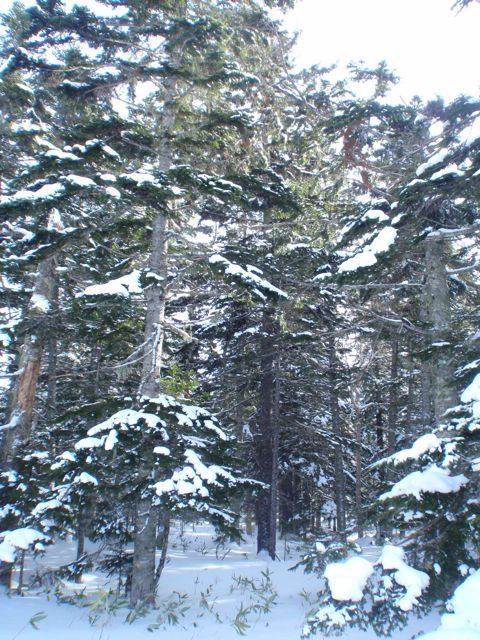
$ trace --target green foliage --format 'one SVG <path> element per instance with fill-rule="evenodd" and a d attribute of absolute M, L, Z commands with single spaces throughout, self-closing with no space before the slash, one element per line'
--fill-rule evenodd
<path fill-rule="evenodd" d="M 89 598 L 81 604 L 88 610 L 88 617 L 91 625 L 105 625 L 110 617 L 114 615 L 119 610 L 125 607 L 126 601 L 120 598 L 110 590 L 108 591 L 100 591 L 91 599 Z"/>
<path fill-rule="evenodd" d="M 252 616 L 256 616 L 255 621 L 260 616 L 270 613 L 273 607 L 277 605 L 278 594 L 272 582 L 269 568 L 261 572 L 261 578 L 257 579 L 244 576 L 233 576 L 233 584 L 230 588 L 230 592 L 233 593 L 240 590 L 242 597 L 248 599 L 245 606 L 243 600 L 235 616 L 231 621 L 232 626 L 239 635 L 245 635 L 252 624 Z"/>
<path fill-rule="evenodd" d="M 232 625 L 238 635 L 245 636 L 248 630 L 252 626 L 247 622 L 247 617 L 250 612 L 250 607 L 244 607 L 242 602 L 235 616 L 235 617 L 232 621 Z"/>
<path fill-rule="evenodd" d="M 333 599 L 327 586 L 318 593 L 315 605 L 310 609 L 303 632 L 303 637 L 308 637 L 320 633 L 326 636 L 339 636 L 345 633 L 345 627 L 354 627 L 366 632 L 370 627 L 374 632 L 376 637 L 393 637 L 394 632 L 405 627 L 410 620 L 412 613 L 419 617 L 425 615 L 430 608 L 427 599 L 421 596 L 416 599 L 412 611 L 404 607 L 401 602 L 406 593 L 406 588 L 395 580 L 396 571 L 386 571 L 381 566 L 375 565 L 373 574 L 368 580 L 362 598 L 357 601 Z"/>
<path fill-rule="evenodd" d="M 322 576 L 326 566 L 330 563 L 346 559 L 352 553 L 362 553 L 362 549 L 358 544 L 351 542 L 326 541 L 325 545 L 322 541 L 316 541 L 308 553 L 304 555 L 302 559 L 289 569 L 294 571 L 301 566 L 306 573 L 313 573 Z"/>
<path fill-rule="evenodd" d="M 180 625 L 182 620 L 186 615 L 191 606 L 187 604 L 188 600 L 188 594 L 184 594 L 174 591 L 168 600 L 161 603 L 159 612 L 156 617 L 156 621 L 148 626 L 147 630 L 151 632 L 167 626 L 175 626 Z"/>
<path fill-rule="evenodd" d="M 38 623 L 45 619 L 47 617 L 47 613 L 40 611 L 42 612 L 38 612 L 31 617 L 29 621 L 29 623 L 35 630 L 39 630 L 39 628 Z"/>
<path fill-rule="evenodd" d="M 182 397 L 184 398 L 192 396 L 195 392 L 199 385 L 197 377 L 193 370 L 183 370 L 178 363 L 173 363 L 168 369 L 162 379 L 162 384 L 166 392 L 176 397 Z"/>

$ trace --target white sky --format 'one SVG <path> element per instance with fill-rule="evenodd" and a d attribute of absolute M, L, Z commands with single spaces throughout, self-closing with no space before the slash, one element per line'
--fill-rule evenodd
<path fill-rule="evenodd" d="M 480 91 L 480 5 L 474 3 L 460 13 L 450 10 L 455 0 L 301 0 L 288 18 L 288 28 L 303 31 L 296 50 L 296 60 L 299 65 L 319 64 L 323 67 L 335 62 L 344 63 L 361 59 L 373 65 L 384 59 L 402 80 L 395 93 L 406 100 L 416 94 L 424 98 L 431 98 L 438 94 L 450 100 L 462 93 L 478 96 Z"/>
<path fill-rule="evenodd" d="M 384 59 L 402 80 L 393 97 L 408 101 L 415 93 L 426 99 L 441 95 L 448 101 L 462 93 L 480 96 L 480 4 L 474 3 L 458 14 L 450 10 L 455 0 L 299 0 L 297 6 L 288 16 L 286 22 L 288 29 L 302 31 L 296 50 L 296 59 L 299 66 L 317 65 L 327 66 L 335 62 L 345 64 L 351 61 L 363 60 L 373 66 Z M 7 10 L 12 0 L 0 0 L 1 11 Z M 95 0 L 77 0 L 78 4 L 94 5 Z M 32 4 L 32 0 L 26 0 L 25 4 Z M 76 0 L 68 0 L 70 6 Z"/>

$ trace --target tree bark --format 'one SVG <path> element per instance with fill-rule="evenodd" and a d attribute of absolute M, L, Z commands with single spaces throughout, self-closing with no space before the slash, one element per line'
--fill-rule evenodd
<path fill-rule="evenodd" d="M 270 529 L 269 552 L 270 556 L 275 560 L 276 554 L 277 520 L 278 516 L 279 472 L 278 466 L 279 462 L 279 446 L 280 434 L 279 430 L 280 396 L 280 368 L 278 359 L 277 344 L 275 343 L 274 350 L 275 354 L 274 371 L 273 405 L 272 428 L 272 468 L 270 488 Z"/>
<path fill-rule="evenodd" d="M 441 233 L 432 232 L 428 235 L 425 241 L 425 267 L 426 271 L 425 294 L 425 300 L 430 328 L 430 345 L 434 352 L 432 372 L 432 379 L 430 387 L 431 402 L 435 424 L 439 424 L 446 410 L 453 406 L 456 401 L 455 391 L 452 384 L 454 377 L 454 370 L 449 347 L 451 320 L 451 309 L 446 267 L 446 252 L 445 241 Z"/>
<path fill-rule="evenodd" d="M 145 343 L 142 367 L 142 377 L 139 392 L 141 396 L 154 397 L 160 392 L 160 379 L 162 362 L 164 334 L 163 323 L 165 316 L 165 288 L 167 276 L 168 262 L 167 231 L 168 225 L 166 216 L 160 212 L 155 218 L 153 226 L 151 254 L 149 264 L 149 270 L 152 275 L 152 282 L 146 290 L 147 309 L 144 333 Z"/>
<path fill-rule="evenodd" d="M 414 427 L 413 420 L 414 398 L 414 368 L 412 352 L 412 339 L 409 337 L 407 344 L 407 360 L 408 384 L 406 410 L 406 433 L 410 436 L 418 432 L 418 421 Z"/>
<path fill-rule="evenodd" d="M 132 575 L 130 595 L 130 604 L 132 608 L 140 604 L 155 604 L 156 582 L 155 576 L 156 572 L 155 562 L 157 533 L 158 510 L 152 503 L 150 498 L 138 501 L 136 512 Z"/>
<path fill-rule="evenodd" d="M 46 406 L 46 418 L 47 422 L 52 420 L 56 416 L 57 408 L 57 366 L 58 352 L 57 331 L 58 325 L 56 317 L 58 313 L 58 284 L 56 280 L 52 298 L 52 311 L 54 315 L 54 319 L 50 326 L 50 331 L 47 348 L 48 348 L 47 399 Z"/>
<path fill-rule="evenodd" d="M 269 489 L 272 473 L 271 440 L 273 400 L 273 351 L 271 341 L 273 325 L 273 310 L 269 308 L 263 312 L 262 329 L 262 336 L 260 348 L 260 355 L 261 375 L 259 397 L 258 424 L 258 432 L 255 439 L 255 453 L 257 468 L 257 478 L 266 485 L 258 494 L 256 505 L 257 535 L 257 553 L 267 551 L 270 555 L 270 534 L 271 530 L 270 523 L 271 514 Z"/>
<path fill-rule="evenodd" d="M 359 390 L 361 387 L 361 379 L 354 379 L 353 384 L 352 397 L 353 413 L 355 436 L 355 509 L 357 525 L 357 532 L 360 539 L 364 534 L 363 522 L 362 485 L 363 476 L 362 453 L 362 438 L 363 434 L 362 411 Z"/>
<path fill-rule="evenodd" d="M 166 563 L 169 537 L 170 531 L 170 515 L 165 513 L 163 520 L 163 527 L 161 535 L 160 534 L 159 544 L 161 547 L 161 556 L 155 572 L 155 581 L 157 586 L 159 581 Z"/>
<path fill-rule="evenodd" d="M 275 544 L 272 540 L 272 531 L 276 526 L 271 522 L 272 514 L 271 496 L 273 463 L 272 447 L 274 390 L 274 350 L 272 338 L 274 333 L 274 310 L 269 307 L 263 311 L 262 328 L 262 335 L 260 347 L 260 360 L 261 372 L 258 415 L 257 419 L 258 427 L 255 439 L 255 457 L 257 469 L 257 479 L 266 485 L 258 494 L 256 504 L 257 538 L 257 554 L 265 550 L 274 560 L 275 556 Z"/>
<path fill-rule="evenodd" d="M 163 353 L 165 305 L 166 301 L 165 297 L 168 272 L 168 248 L 167 237 L 168 225 L 167 212 L 169 208 L 166 204 L 165 209 L 156 213 L 153 223 L 149 263 L 150 283 L 146 291 L 146 300 L 147 306 L 144 333 L 144 345 L 141 382 L 139 388 L 139 397 L 153 398 L 161 392 L 161 385 L 160 381 Z M 155 558 L 157 535 L 158 507 L 153 506 L 151 499 L 141 499 L 137 505 L 136 528 L 135 526 L 130 606 L 133 607 L 142 602 L 154 604 L 156 592 Z M 164 82 L 164 105 L 160 120 L 160 129 L 163 134 L 159 142 L 157 162 L 160 171 L 167 172 L 173 160 L 170 137 L 175 120 L 175 112 L 174 101 L 178 91 L 177 78 L 167 77 Z M 170 61 L 173 66 L 177 66 L 181 58 L 183 43 L 179 37 L 170 50 Z M 177 8 L 179 14 L 186 11 L 186 2 Z M 146 471 L 139 470 L 140 477 Z"/>
<path fill-rule="evenodd" d="M 387 453 L 389 456 L 394 454 L 396 449 L 397 426 L 398 408 L 398 376 L 399 354 L 399 346 L 398 337 L 394 335 L 391 342 L 391 355 L 390 378 L 389 398 L 388 407 L 388 421 L 387 444 Z"/>
<path fill-rule="evenodd" d="M 55 266 L 55 258 L 51 257 L 40 263 L 37 273 L 34 288 L 27 311 L 26 324 L 29 332 L 25 337 L 18 359 L 18 370 L 10 394 L 7 427 L 3 440 L 0 461 L 3 468 L 10 466 L 19 445 L 26 442 L 31 435 L 37 385 L 40 372 L 43 351 L 46 339 L 47 322 L 53 301 L 56 287 Z M 10 588 L 13 564 L 0 562 L 0 584 Z M 4 522 L 7 528 L 15 528 L 16 518 L 12 517 L 11 521 Z"/>
<path fill-rule="evenodd" d="M 337 385 L 338 369 L 338 363 L 334 335 L 330 333 L 327 344 L 329 363 L 328 375 L 329 381 L 329 400 L 334 441 L 334 499 L 336 507 L 337 527 L 337 531 L 340 539 L 344 540 L 346 536 L 345 484 L 343 452 L 343 438 L 342 427 L 340 419 L 340 409 L 338 399 L 338 389 Z"/>
<path fill-rule="evenodd" d="M 364 536 L 363 520 L 364 522 L 363 513 L 362 488 L 363 473 L 362 466 L 362 425 L 360 417 L 357 415 L 355 427 L 355 437 L 356 441 L 355 452 L 355 505 L 357 525 L 357 532 L 360 539 Z"/>
<path fill-rule="evenodd" d="M 7 423 L 9 427 L 5 432 L 2 449 L 1 460 L 3 466 L 8 466 L 13 458 L 18 443 L 26 441 L 31 436 L 35 396 L 40 371 L 42 356 L 46 340 L 47 322 L 53 301 L 56 284 L 55 271 L 55 258 L 51 257 L 43 261 L 39 266 L 32 295 L 27 312 L 26 321 L 28 332 L 24 339 L 18 361 L 18 371 L 11 391 L 10 404 L 10 411 Z"/>

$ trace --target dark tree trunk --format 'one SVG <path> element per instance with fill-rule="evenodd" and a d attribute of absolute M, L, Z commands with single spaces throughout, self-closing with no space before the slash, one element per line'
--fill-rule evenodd
<path fill-rule="evenodd" d="M 363 521 L 362 487 L 363 477 L 362 451 L 363 429 L 363 425 L 362 421 L 363 417 L 359 390 L 361 386 L 361 379 L 353 379 L 353 385 L 352 400 L 355 437 L 355 508 L 357 527 L 357 533 L 360 538 L 364 536 Z"/>
<path fill-rule="evenodd" d="M 288 474 L 284 475 L 279 486 L 279 515 L 281 534 L 284 535 L 291 530 L 293 514 L 293 476 L 294 472 L 292 469 Z"/>
<path fill-rule="evenodd" d="M 169 537 L 170 531 L 170 514 L 165 514 L 163 518 L 163 525 L 162 532 L 159 538 L 158 542 L 161 548 L 161 554 L 159 562 L 156 569 L 155 576 L 156 585 L 158 585 L 161 576 L 166 563 Z"/>
<path fill-rule="evenodd" d="M 337 533 L 343 541 L 346 537 L 346 520 L 345 497 L 345 483 L 343 451 L 343 438 L 342 427 L 340 417 L 340 408 L 338 398 L 338 362 L 335 344 L 335 339 L 332 333 L 328 337 L 328 349 L 329 367 L 328 371 L 329 385 L 329 400 L 334 441 L 334 499 L 336 507 Z"/>
<path fill-rule="evenodd" d="M 412 340 L 409 338 L 407 345 L 407 360 L 408 384 L 406 410 L 406 432 L 408 435 L 412 435 L 418 432 L 418 424 L 413 425 L 414 393 L 414 380 L 415 382 L 412 348 Z"/>
<path fill-rule="evenodd" d="M 15 379 L 11 392 L 10 402 L 9 427 L 5 432 L 3 443 L 1 459 L 2 465 L 9 466 L 16 449 L 16 443 L 24 442 L 31 436 L 36 391 L 47 332 L 47 326 L 56 287 L 55 268 L 55 259 L 51 257 L 41 263 L 37 273 L 34 290 L 27 313 L 26 325 L 29 331 L 24 340 L 18 362 L 18 374 Z"/>
<path fill-rule="evenodd" d="M 359 416 L 355 426 L 355 439 L 356 443 L 355 448 L 355 506 L 357 525 L 357 533 L 360 538 L 364 536 L 363 519 L 362 486 L 363 477 L 362 460 L 362 424 Z"/>
<path fill-rule="evenodd" d="M 37 272 L 34 289 L 27 312 L 26 323 L 28 330 L 23 342 L 18 359 L 18 372 L 10 392 L 8 421 L 9 428 L 5 430 L 0 458 L 1 466 L 5 468 L 10 466 L 18 445 L 26 442 L 31 437 L 37 385 L 39 378 L 49 319 L 56 291 L 55 257 L 51 257 L 41 262 Z M 13 566 L 8 563 L 0 563 L 0 584 L 10 588 Z M 12 521 L 4 525 L 14 529 L 16 519 L 12 517 Z"/>
<path fill-rule="evenodd" d="M 11 390 L 9 424 L 13 425 L 7 432 L 2 453 L 3 464 L 8 464 L 14 452 L 14 444 L 16 437 L 21 442 L 26 440 L 31 434 L 36 387 L 39 375 L 47 327 L 47 321 L 53 300 L 55 285 L 54 258 L 49 258 L 40 264 L 36 278 L 34 292 L 31 298 L 26 320 L 28 331 L 23 343 L 18 360 L 18 374 Z"/>
<path fill-rule="evenodd" d="M 271 493 L 273 464 L 272 439 L 274 414 L 274 348 L 272 338 L 274 334 L 274 311 L 271 307 L 264 309 L 262 325 L 262 337 L 260 347 L 260 359 L 261 373 L 257 422 L 257 432 L 255 436 L 255 458 L 257 470 L 257 479 L 266 484 L 265 488 L 259 491 L 256 504 L 257 538 L 257 554 L 265 550 L 274 560 L 275 556 L 275 543 L 272 539 L 272 531 L 275 527 L 271 521 L 272 515 Z"/>
<path fill-rule="evenodd" d="M 77 540 L 77 544 L 76 561 L 79 562 L 83 557 L 85 553 L 85 515 L 81 512 L 78 517 L 77 527 L 76 532 Z M 79 565 L 75 575 L 75 580 L 77 583 L 81 583 L 83 571 Z"/>
<path fill-rule="evenodd" d="M 97 399 L 99 394 L 102 349 L 101 345 L 98 341 L 93 347 L 90 354 L 90 358 L 89 369 L 93 374 L 91 378 L 91 383 L 89 386 L 89 390 L 91 402 L 93 402 Z"/>
<path fill-rule="evenodd" d="M 430 387 L 431 401 L 433 408 L 433 417 L 437 426 L 440 422 L 445 411 L 454 405 L 456 400 L 455 390 L 452 385 L 454 378 L 453 362 L 450 353 L 450 339 L 451 315 L 450 298 L 446 268 L 446 253 L 445 240 L 440 232 L 428 234 L 425 243 L 425 266 L 426 272 L 425 297 L 434 356 L 433 360 L 432 383 Z"/>
<path fill-rule="evenodd" d="M 58 311 L 58 286 L 56 281 L 52 297 L 52 304 L 53 322 L 51 323 L 47 346 L 48 350 L 47 392 L 46 415 L 46 420 L 50 421 L 55 418 L 57 411 L 57 373 L 58 343 L 57 339 L 58 323 L 57 319 Z"/>
<path fill-rule="evenodd" d="M 399 344 L 397 336 L 393 336 L 391 346 L 391 359 L 389 388 L 388 401 L 388 409 L 387 418 L 388 422 L 387 439 L 387 453 L 389 457 L 394 454 L 396 449 L 397 431 L 398 407 L 398 377 L 399 355 Z M 389 479 L 391 479 L 391 473 L 389 473 Z"/>
<path fill-rule="evenodd" d="M 276 555 L 276 544 L 277 528 L 278 510 L 279 480 L 279 471 L 278 467 L 279 461 L 279 451 L 280 429 L 279 419 L 280 407 L 280 379 L 279 375 L 280 369 L 280 364 L 278 360 L 277 346 L 275 341 L 274 349 L 275 355 L 274 367 L 275 371 L 273 397 L 272 436 L 272 468 L 270 488 L 270 547 L 269 552 L 271 557 L 274 559 Z M 274 330 L 276 334 L 277 328 L 275 324 Z"/>

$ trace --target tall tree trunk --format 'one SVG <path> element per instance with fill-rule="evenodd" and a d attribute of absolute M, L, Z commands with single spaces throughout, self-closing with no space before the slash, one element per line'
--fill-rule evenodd
<path fill-rule="evenodd" d="M 48 339 L 48 356 L 47 389 L 46 416 L 46 421 L 51 421 L 56 416 L 57 408 L 57 367 L 58 351 L 57 334 L 58 326 L 57 317 L 59 308 L 58 303 L 58 284 L 55 280 L 55 284 L 52 298 L 52 311 L 54 318 L 50 326 L 50 333 Z"/>
<path fill-rule="evenodd" d="M 380 452 L 382 457 L 384 457 L 385 438 L 384 437 L 384 411 L 382 407 L 378 406 L 375 417 L 376 443 L 378 452 Z M 378 544 L 383 544 L 386 534 L 385 526 L 377 521 L 376 526 L 376 539 Z M 386 472 L 385 468 L 382 464 L 378 469 L 378 480 L 382 486 L 386 480 Z M 376 397 L 377 405 L 380 405 L 381 401 L 380 395 Z"/>
<path fill-rule="evenodd" d="M 163 354 L 165 299 L 168 270 L 168 246 L 167 239 L 168 223 L 167 214 L 169 208 L 166 204 L 165 210 L 157 212 L 153 222 L 150 257 L 149 262 L 150 283 L 146 290 L 146 301 L 147 305 L 144 334 L 144 347 L 142 367 L 142 374 L 139 390 L 139 397 L 153 398 L 161 392 L 160 378 Z M 154 604 L 156 591 L 155 560 L 158 517 L 158 507 L 153 506 L 152 501 L 148 498 L 139 500 L 136 509 L 136 518 L 130 598 L 130 606 L 135 607 L 139 602 Z M 177 79 L 173 77 L 166 77 L 164 84 L 164 104 L 161 116 L 160 128 L 163 134 L 158 147 L 158 168 L 162 171 L 167 172 L 173 160 L 170 138 L 175 120 L 175 109 L 174 102 L 178 92 Z M 179 38 L 170 50 L 170 62 L 174 67 L 179 64 L 184 43 Z M 186 3 L 181 2 L 177 8 L 179 13 L 186 11 Z M 144 473 L 140 468 L 140 476 Z"/>
<path fill-rule="evenodd" d="M 387 421 L 387 455 L 390 456 L 394 454 L 396 450 L 398 410 L 398 379 L 399 357 L 399 343 L 398 336 L 394 334 L 391 339 L 391 349 L 390 372 L 388 398 Z M 377 536 L 383 540 L 392 535 L 392 529 L 387 525 L 381 525 L 377 532 Z M 394 476 L 392 467 L 388 466 L 385 471 L 382 479 L 392 484 Z"/>
<path fill-rule="evenodd" d="M 340 410 L 338 398 L 338 363 L 335 344 L 334 334 L 330 332 L 327 345 L 329 362 L 328 376 L 329 378 L 329 400 L 334 441 L 334 499 L 336 507 L 337 531 L 340 539 L 344 540 L 346 536 L 345 483 L 343 449 L 343 438 L 342 427 L 340 419 Z"/>
<path fill-rule="evenodd" d="M 168 225 L 166 216 L 162 213 L 158 213 L 154 221 L 152 237 L 151 257 L 149 263 L 149 272 L 154 275 L 152 282 L 146 290 L 147 308 L 144 335 L 145 343 L 142 367 L 142 377 L 139 392 L 141 396 L 154 397 L 160 392 L 160 380 L 163 352 L 164 329 L 163 325 L 165 314 L 165 289 L 168 265 L 167 230 Z"/>
<path fill-rule="evenodd" d="M 161 391 L 160 376 L 162 363 L 164 330 L 163 323 L 165 312 L 165 286 L 167 274 L 167 220 L 165 214 L 159 214 L 153 223 L 152 250 L 148 269 L 155 276 L 147 292 L 147 308 L 144 337 L 145 344 L 142 368 L 142 376 L 139 392 L 140 396 L 153 398 Z M 139 500 L 136 509 L 136 520 L 134 536 L 134 546 L 130 600 L 130 605 L 134 607 L 140 603 L 154 604 L 157 582 L 155 576 L 155 564 L 157 527 L 159 514 L 158 507 L 154 506 L 150 498 Z M 138 471 L 142 476 L 142 470 Z"/>
<path fill-rule="evenodd" d="M 273 374 L 274 356 L 272 341 L 273 327 L 273 309 L 269 307 L 263 311 L 262 330 L 262 335 L 260 347 L 260 357 L 261 375 L 259 395 L 259 405 L 257 421 L 258 427 L 255 439 L 255 455 L 257 470 L 257 479 L 267 485 L 258 492 L 256 504 L 257 538 L 257 553 L 267 551 L 271 556 L 271 525 L 270 521 L 271 517 L 270 487 L 272 476 L 272 432 L 274 373 Z"/>
<path fill-rule="evenodd" d="M 384 444 L 384 438 L 383 415 L 383 411 L 382 407 L 378 407 L 375 417 L 375 423 L 376 443 L 377 447 L 380 452 L 383 452 Z M 380 404 L 380 398 L 377 398 L 377 403 Z"/>
<path fill-rule="evenodd" d="M 51 257 L 40 263 L 35 280 L 34 291 L 31 297 L 27 312 L 26 323 L 28 332 L 24 339 L 18 358 L 18 374 L 15 378 L 10 393 L 7 427 L 2 443 L 2 449 L 0 458 L 1 466 L 5 468 L 10 466 L 18 446 L 26 442 L 31 435 L 36 391 L 46 337 L 48 319 L 54 299 L 56 287 L 55 264 L 55 258 Z M 0 562 L 0 584 L 9 587 L 11 582 L 13 565 L 9 563 Z M 6 528 L 15 528 L 17 519 L 13 516 L 4 523 Z"/>
<path fill-rule="evenodd" d="M 389 390 L 388 415 L 387 449 L 387 454 L 392 456 L 396 449 L 397 424 L 398 408 L 398 373 L 399 345 L 398 338 L 395 334 L 392 338 L 391 347 L 390 387 Z"/>
<path fill-rule="evenodd" d="M 357 533 L 360 538 L 364 536 L 363 519 L 362 488 L 363 475 L 362 454 L 362 439 L 363 433 L 362 414 L 362 410 L 359 390 L 361 387 L 361 381 L 359 377 L 353 380 L 352 400 L 355 437 L 355 509 L 357 525 Z"/>
<path fill-rule="evenodd" d="M 406 411 L 406 433 L 409 435 L 413 435 L 414 433 L 418 433 L 418 421 L 414 427 L 413 420 L 414 396 L 414 382 L 415 378 L 414 373 L 414 367 L 412 351 L 413 346 L 411 336 L 407 343 L 407 361 L 408 383 Z"/>
<path fill-rule="evenodd" d="M 55 258 L 51 257 L 43 261 L 39 266 L 35 282 L 34 291 L 31 297 L 25 323 L 28 328 L 28 332 L 24 339 L 18 361 L 18 374 L 15 378 L 11 391 L 10 404 L 10 412 L 7 423 L 9 428 L 5 430 L 1 458 L 2 465 L 6 467 L 10 464 L 15 452 L 17 443 L 25 442 L 31 436 L 35 396 L 40 370 L 43 351 L 45 345 L 48 320 L 54 298 L 56 284 L 55 271 Z"/>
<path fill-rule="evenodd" d="M 93 347 L 90 354 L 89 366 L 88 367 L 89 371 L 94 372 L 90 380 L 89 389 L 90 401 L 95 402 L 99 394 L 100 378 L 102 347 L 100 342 L 96 342 Z"/>
<path fill-rule="evenodd" d="M 360 539 L 364 534 L 364 530 L 363 526 L 364 522 L 363 514 L 362 491 L 363 472 L 362 465 L 362 424 L 360 415 L 356 416 L 355 433 L 355 506 L 357 525 L 357 532 Z"/>
<path fill-rule="evenodd" d="M 77 517 L 77 521 L 76 532 L 77 541 L 76 562 L 80 561 L 83 557 L 85 553 L 86 529 L 86 515 L 83 509 L 81 509 Z M 75 576 L 75 581 L 80 584 L 82 580 L 83 569 L 78 565 Z"/>
<path fill-rule="evenodd" d="M 147 291 L 147 308 L 144 337 L 145 343 L 142 367 L 142 376 L 139 391 L 140 396 L 153 398 L 161 391 L 160 376 L 162 363 L 164 330 L 163 323 L 165 312 L 165 288 L 167 273 L 168 250 L 167 245 L 167 217 L 163 214 L 158 214 L 154 222 L 152 240 L 152 249 L 149 264 L 149 270 L 153 274 L 152 283 Z M 155 577 L 155 564 L 157 525 L 159 516 L 158 507 L 154 506 L 150 498 L 139 500 L 136 509 L 136 522 L 134 536 L 134 546 L 130 600 L 130 604 L 133 608 L 139 603 L 154 604 L 157 583 Z M 140 476 L 145 472 L 139 470 Z"/>
<path fill-rule="evenodd" d="M 134 546 L 130 601 L 131 608 L 141 604 L 154 604 L 156 593 L 156 575 L 155 557 L 157 534 L 158 510 L 149 498 L 137 502 L 134 537 Z"/>
<path fill-rule="evenodd" d="M 446 253 L 445 240 L 440 232 L 434 232 L 429 234 L 425 240 L 425 267 L 426 271 L 425 298 L 430 327 L 431 345 L 434 351 L 433 365 L 433 383 L 431 387 L 431 394 L 435 424 L 439 424 L 446 410 L 453 406 L 456 400 L 455 393 L 452 383 L 454 379 L 453 365 L 449 348 L 451 317 L 450 299 L 446 268 Z"/>
<path fill-rule="evenodd" d="M 159 544 L 161 548 L 161 556 L 158 564 L 156 568 L 155 579 L 156 584 L 157 586 L 161 576 L 166 563 L 169 537 L 170 531 L 170 514 L 166 513 L 163 518 L 163 526 L 161 536 L 160 534 Z"/>
<path fill-rule="evenodd" d="M 273 406 L 272 427 L 272 467 L 270 487 L 270 529 L 269 552 L 270 556 L 275 560 L 276 554 L 277 520 L 278 516 L 279 474 L 278 463 L 279 465 L 279 451 L 280 427 L 279 423 L 280 403 L 280 366 L 276 341 L 274 348 L 275 355 L 274 372 Z"/>

